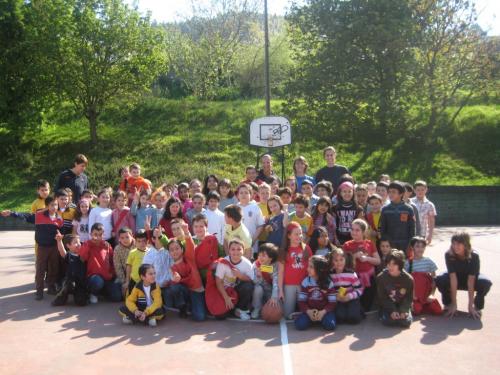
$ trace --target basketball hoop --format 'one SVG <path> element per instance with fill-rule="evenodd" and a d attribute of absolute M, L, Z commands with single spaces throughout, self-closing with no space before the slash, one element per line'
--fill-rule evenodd
<path fill-rule="evenodd" d="M 274 142 L 272 134 L 269 134 L 267 139 L 267 143 L 268 147 L 273 147 Z"/>

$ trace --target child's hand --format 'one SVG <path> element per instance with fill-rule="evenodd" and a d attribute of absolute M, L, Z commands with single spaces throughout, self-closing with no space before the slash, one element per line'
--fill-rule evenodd
<path fill-rule="evenodd" d="M 144 228 L 146 231 L 150 231 L 151 229 L 151 224 L 152 216 L 150 215 L 146 215 L 145 218 L 144 224 Z"/>
<path fill-rule="evenodd" d="M 396 320 L 400 319 L 400 314 L 397 312 L 395 311 L 391 313 L 391 318 L 392 320 Z"/>
<path fill-rule="evenodd" d="M 142 311 L 138 310 L 137 309 L 134 313 L 135 317 L 139 319 L 140 319 L 140 318 L 142 315 Z"/>
<path fill-rule="evenodd" d="M 275 308 L 276 307 L 277 307 L 279 302 L 278 301 L 276 298 L 273 298 L 269 299 L 269 302 L 270 306 Z"/>
<path fill-rule="evenodd" d="M 145 312 L 141 312 L 141 314 L 139 318 L 139 319 L 141 322 L 145 321 L 146 317 L 146 313 Z"/>
<path fill-rule="evenodd" d="M 231 298 L 230 297 L 226 295 L 227 296 L 224 296 L 225 305 L 227 309 L 232 310 L 234 307 L 234 305 Z"/>
<path fill-rule="evenodd" d="M 284 301 L 284 293 L 282 289 L 280 287 L 278 294 L 278 296 L 279 300 Z"/>
<path fill-rule="evenodd" d="M 399 315 L 399 319 L 406 319 L 408 315 L 407 313 L 400 313 Z"/>
<path fill-rule="evenodd" d="M 181 227 L 185 235 L 188 236 L 190 235 L 189 229 L 189 225 L 185 222 L 184 221 L 181 225 Z"/>
<path fill-rule="evenodd" d="M 469 314 L 470 317 L 476 320 L 477 319 L 481 319 L 481 315 L 480 311 L 477 310 L 473 304 L 469 304 L 468 308 Z"/>
<path fill-rule="evenodd" d="M 457 312 L 457 308 L 456 304 L 451 303 L 448 307 L 447 312 L 446 310 L 445 316 L 451 318 L 455 316 L 456 316 Z"/>
<path fill-rule="evenodd" d="M 172 281 L 175 283 L 179 283 L 181 279 L 181 277 L 179 273 L 177 272 L 173 272 L 172 277 Z"/>
<path fill-rule="evenodd" d="M 61 240 L 65 237 L 58 231 L 60 230 L 57 230 L 55 238 L 56 241 L 63 241 Z"/>
<path fill-rule="evenodd" d="M 344 302 L 348 302 L 349 300 L 348 296 L 346 295 L 339 295 L 337 292 L 337 301 Z"/>
<path fill-rule="evenodd" d="M 284 213 L 288 213 L 288 211 L 289 205 L 287 204 L 283 204 L 283 209 Z"/>
<path fill-rule="evenodd" d="M 317 310 L 315 309 L 308 309 L 307 311 L 306 309 L 306 314 L 308 315 L 311 320 L 312 321 L 316 321 Z"/>
<path fill-rule="evenodd" d="M 268 232 L 272 232 L 273 230 L 273 229 L 272 225 L 266 225 L 264 228 L 265 231 Z"/>
<path fill-rule="evenodd" d="M 243 278 L 243 274 L 237 269 L 233 269 L 232 272 L 235 277 L 241 280 Z"/>
<path fill-rule="evenodd" d="M 10 216 L 11 212 L 11 210 L 4 210 L 0 212 L 0 215 L 4 217 L 6 217 Z"/>
<path fill-rule="evenodd" d="M 133 200 L 135 203 L 139 203 L 140 197 L 140 191 L 136 190 L 134 194 L 134 196 Z"/>
<path fill-rule="evenodd" d="M 326 310 L 323 309 L 319 311 L 318 310 L 316 315 L 317 321 L 321 321 L 326 314 Z"/>

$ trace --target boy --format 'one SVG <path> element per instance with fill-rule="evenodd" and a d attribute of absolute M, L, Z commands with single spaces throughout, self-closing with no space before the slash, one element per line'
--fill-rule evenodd
<path fill-rule="evenodd" d="M 370 196 L 376 193 L 376 185 L 377 185 L 375 181 L 371 181 L 366 184 L 367 188 L 368 194 L 368 196 Z"/>
<path fill-rule="evenodd" d="M 382 205 L 385 206 L 391 203 L 388 197 L 388 191 L 389 185 L 388 183 L 383 181 L 379 181 L 377 184 L 376 188 L 376 192 L 382 199 Z"/>
<path fill-rule="evenodd" d="M 254 275 L 254 288 L 252 302 L 253 309 L 251 315 L 251 319 L 258 319 L 263 305 L 269 300 L 271 300 L 273 305 L 278 305 L 278 268 L 276 263 L 278 256 L 278 248 L 276 245 L 269 243 L 264 243 L 259 248 L 257 261 L 253 263 L 252 267 Z"/>
<path fill-rule="evenodd" d="M 144 262 L 142 262 L 147 249 L 147 245 L 148 241 L 146 231 L 143 229 L 136 232 L 135 236 L 136 248 L 131 250 L 127 258 L 126 277 L 126 286 L 130 294 L 135 284 L 139 282 L 141 279 L 138 272 L 140 265 Z"/>
<path fill-rule="evenodd" d="M 80 256 L 83 261 L 87 262 L 87 283 L 89 287 L 90 295 L 90 301 L 93 305 L 98 302 L 98 294 L 103 291 L 108 295 L 113 303 L 122 300 L 121 285 L 115 281 L 115 277 L 113 263 L 113 250 L 109 243 L 103 240 L 104 226 L 100 223 L 94 223 L 91 228 L 91 239 L 82 244 L 80 251 Z"/>
<path fill-rule="evenodd" d="M 115 248 L 113 254 L 113 263 L 116 276 L 116 282 L 122 285 L 122 292 L 124 296 L 126 296 L 128 287 L 126 275 L 127 265 L 127 259 L 130 252 L 135 246 L 135 242 L 132 230 L 127 227 L 122 227 L 118 232 L 118 238 L 119 244 Z"/>
<path fill-rule="evenodd" d="M 139 267 L 138 273 L 141 279 L 135 286 L 126 300 L 126 304 L 119 309 L 119 313 L 123 316 L 122 321 L 125 324 L 131 324 L 138 321 L 146 323 L 151 327 L 157 327 L 157 321 L 163 319 L 165 311 L 162 306 L 163 303 L 160 289 L 155 280 L 156 273 L 153 267 L 148 264 L 144 264 Z"/>
<path fill-rule="evenodd" d="M 326 197 L 330 198 L 331 197 L 333 192 L 333 188 L 330 182 L 324 180 L 319 182 L 316 186 L 316 193 L 319 198 L 318 199 L 322 197 Z"/>
<path fill-rule="evenodd" d="M 359 206 L 362 207 L 365 214 L 365 216 L 367 212 L 368 200 L 367 202 L 368 196 L 368 192 L 367 185 L 365 184 L 359 184 L 361 185 L 356 185 L 355 190 L 355 192 L 356 200 Z"/>
<path fill-rule="evenodd" d="M 305 179 L 302 183 L 301 188 L 301 193 L 306 197 L 309 199 L 310 206 L 308 208 L 308 212 L 311 213 L 316 205 L 319 198 L 315 193 L 314 195 L 314 187 L 313 183 L 309 180 Z"/>
<path fill-rule="evenodd" d="M 288 214 L 290 214 L 294 212 L 295 211 L 295 207 L 292 201 L 292 192 L 290 188 L 289 187 L 279 188 L 277 195 L 281 198 L 283 205 L 287 205 L 288 209 Z"/>
<path fill-rule="evenodd" d="M 405 192 L 403 196 L 403 200 L 406 204 L 410 205 L 413 209 L 415 217 L 416 231 L 416 236 L 420 236 L 421 231 L 421 227 L 419 217 L 418 211 L 416 206 L 411 200 L 411 199 L 414 194 L 414 190 L 411 184 L 407 183 L 408 182 L 404 182 L 402 183 L 405 189 Z"/>
<path fill-rule="evenodd" d="M 204 215 L 206 211 L 204 207 L 205 203 L 205 196 L 201 193 L 195 193 L 192 198 L 192 203 L 193 207 L 187 210 L 185 217 L 186 217 L 189 227 L 192 231 L 192 221 L 193 217 L 199 214 L 203 214 Z"/>
<path fill-rule="evenodd" d="M 259 187 L 259 201 L 258 205 L 261 211 L 263 217 L 266 218 L 270 215 L 268 210 L 267 203 L 271 195 L 271 187 L 266 183 L 262 183 Z"/>
<path fill-rule="evenodd" d="M 203 215 L 194 216 L 193 223 L 193 229 L 195 237 L 194 240 L 196 245 L 195 252 L 195 259 L 198 270 L 202 278 L 203 283 L 205 284 L 207 271 L 218 258 L 226 255 L 222 246 L 220 246 L 216 237 L 208 232 L 208 221 Z"/>
<path fill-rule="evenodd" d="M 218 241 L 220 245 L 223 245 L 224 233 L 225 224 L 224 213 L 219 210 L 218 207 L 220 200 L 220 196 L 217 192 L 213 191 L 208 194 L 208 204 L 207 208 L 204 213 L 204 216 L 207 218 L 208 232 L 216 236 Z M 193 232 L 194 234 L 194 227 Z"/>
<path fill-rule="evenodd" d="M 245 172 L 245 179 L 240 183 L 250 184 L 248 183 L 254 182 L 258 185 L 261 185 L 263 181 L 261 181 L 258 177 L 258 172 L 255 166 L 251 165 L 250 165 L 246 167 Z"/>
<path fill-rule="evenodd" d="M 295 207 L 295 212 L 290 215 L 289 220 L 291 222 L 297 222 L 301 226 L 304 237 L 304 242 L 308 242 L 308 240 L 311 236 L 313 232 L 314 228 L 313 221 L 312 217 L 306 211 L 309 205 L 309 202 L 307 198 L 300 194 L 298 194 L 293 202 Z"/>
<path fill-rule="evenodd" d="M 387 268 L 378 275 L 376 281 L 378 296 L 378 300 L 381 306 L 380 313 L 380 319 L 384 325 L 409 327 L 412 322 L 411 308 L 413 297 L 413 278 L 403 269 L 405 258 L 404 254 L 401 250 L 396 250 L 391 252 L 387 258 Z"/>
<path fill-rule="evenodd" d="M 36 257 L 35 285 L 36 287 L 36 300 L 43 300 L 44 280 L 46 272 L 47 274 L 46 280 L 48 287 L 48 294 L 56 295 L 56 283 L 59 272 L 59 255 L 57 247 L 56 236 L 57 232 L 63 227 L 63 219 L 57 215 L 58 205 L 57 200 L 49 196 L 45 200 L 45 204 L 48 210 L 42 211 L 38 211 L 35 215 L 35 240 L 38 245 L 38 253 Z"/>
<path fill-rule="evenodd" d="M 251 262 L 243 256 L 245 246 L 241 240 L 237 239 L 233 239 L 228 243 L 229 251 L 229 255 L 224 258 L 225 262 L 218 262 L 215 274 L 216 278 L 216 285 L 219 292 L 224 298 L 226 306 L 229 310 L 234 310 L 235 315 L 242 320 L 250 320 L 250 308 L 252 303 L 253 289 L 253 275 Z M 236 305 L 233 304 L 232 300 L 226 291 L 226 288 L 234 288 L 238 294 L 238 301 Z"/>
<path fill-rule="evenodd" d="M 370 229 L 369 238 L 378 248 L 378 244 L 380 240 L 380 222 L 382 203 L 382 199 L 379 195 L 375 193 L 368 198 L 368 204 L 370 209 L 366 217 L 368 225 L 369 223 Z"/>
<path fill-rule="evenodd" d="M 420 226 L 421 232 L 421 236 L 425 238 L 428 245 L 432 242 L 434 228 L 435 226 L 435 217 L 437 214 L 435 207 L 433 203 L 427 199 L 426 195 L 428 191 L 427 183 L 423 180 L 419 180 L 415 182 L 414 186 L 416 197 L 411 200 L 416 207 L 419 215 Z"/>
<path fill-rule="evenodd" d="M 381 272 L 386 268 L 388 256 L 393 250 L 395 251 L 396 249 L 392 249 L 389 241 L 382 238 L 379 242 L 379 247 L 380 263 L 376 268 L 376 272 L 377 274 Z"/>
<path fill-rule="evenodd" d="M 240 184 L 237 189 L 236 193 L 239 201 L 238 206 L 241 208 L 243 216 L 243 223 L 248 230 L 251 236 L 252 240 L 252 247 L 253 253 L 257 253 L 257 242 L 258 238 L 263 230 L 263 226 L 265 222 L 263 216 L 259 207 L 255 202 L 251 201 L 252 190 L 250 186 L 246 184 Z"/>
<path fill-rule="evenodd" d="M 130 206 L 135 196 L 135 193 L 141 190 L 151 192 L 151 185 L 141 175 L 141 169 L 140 165 L 136 163 L 132 163 L 129 167 L 130 176 L 127 179 L 127 181 L 125 193 L 127 193 L 128 199 L 128 205 Z"/>
<path fill-rule="evenodd" d="M 415 236 L 416 227 L 415 226 L 415 217 L 412 207 L 403 202 L 404 187 L 399 181 L 393 181 L 389 186 L 388 193 L 391 203 L 388 205 L 382 208 L 380 223 L 380 231 L 382 239 L 388 239 L 390 242 L 392 247 L 406 252 L 411 238 Z"/>
<path fill-rule="evenodd" d="M 225 225 L 224 244 L 224 249 L 226 254 L 229 254 L 229 242 L 234 239 L 238 239 L 243 242 L 244 246 L 244 254 L 247 259 L 251 259 L 252 255 L 251 249 L 252 247 L 252 238 L 249 231 L 246 227 L 242 222 L 243 217 L 241 208 L 236 205 L 228 205 L 224 210 L 226 226 Z"/>
<path fill-rule="evenodd" d="M 86 273 L 86 265 L 80 258 L 79 254 L 81 246 L 79 236 L 70 234 L 63 236 L 58 230 L 56 237 L 57 245 L 60 256 L 65 260 L 66 268 L 66 275 L 61 289 L 58 293 L 56 297 L 52 302 L 52 306 L 61 306 L 66 304 L 69 294 L 73 294 L 75 304 L 79 306 L 85 306 L 87 303 L 87 287 L 85 279 Z"/>
<path fill-rule="evenodd" d="M 65 189 L 60 189 L 55 192 L 55 197 L 58 203 L 58 213 L 64 221 L 62 229 L 61 227 L 61 232 L 63 235 L 67 234 L 71 234 L 73 229 L 73 221 L 75 217 L 76 212 L 76 208 L 69 207 L 70 199 L 68 193 Z"/>

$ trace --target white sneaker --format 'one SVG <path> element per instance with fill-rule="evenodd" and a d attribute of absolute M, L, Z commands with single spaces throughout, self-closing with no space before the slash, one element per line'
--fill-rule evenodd
<path fill-rule="evenodd" d="M 151 327 L 155 327 L 157 326 L 157 322 L 156 319 L 152 318 L 150 320 L 149 318 L 148 325 Z"/>
<path fill-rule="evenodd" d="M 128 317 L 126 316 L 125 315 L 122 319 L 123 324 L 129 325 L 132 324 L 132 320 Z"/>
<path fill-rule="evenodd" d="M 246 321 L 251 319 L 250 315 L 248 311 L 240 310 L 241 309 L 236 309 L 235 312 L 236 315 L 242 320 Z"/>
<path fill-rule="evenodd" d="M 259 318 L 260 314 L 260 309 L 254 309 L 251 313 L 251 319 L 257 320 Z"/>
<path fill-rule="evenodd" d="M 89 299 L 91 304 L 95 304 L 98 303 L 98 297 L 92 294 L 91 293 Z"/>

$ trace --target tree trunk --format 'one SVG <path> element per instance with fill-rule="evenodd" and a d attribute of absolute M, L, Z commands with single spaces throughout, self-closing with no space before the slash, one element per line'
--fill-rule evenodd
<path fill-rule="evenodd" d="M 96 111 L 90 108 L 87 112 L 87 116 L 86 116 L 89 122 L 90 132 L 90 137 L 92 146 L 97 146 L 98 142 L 97 127 L 97 118 L 98 116 Z"/>

